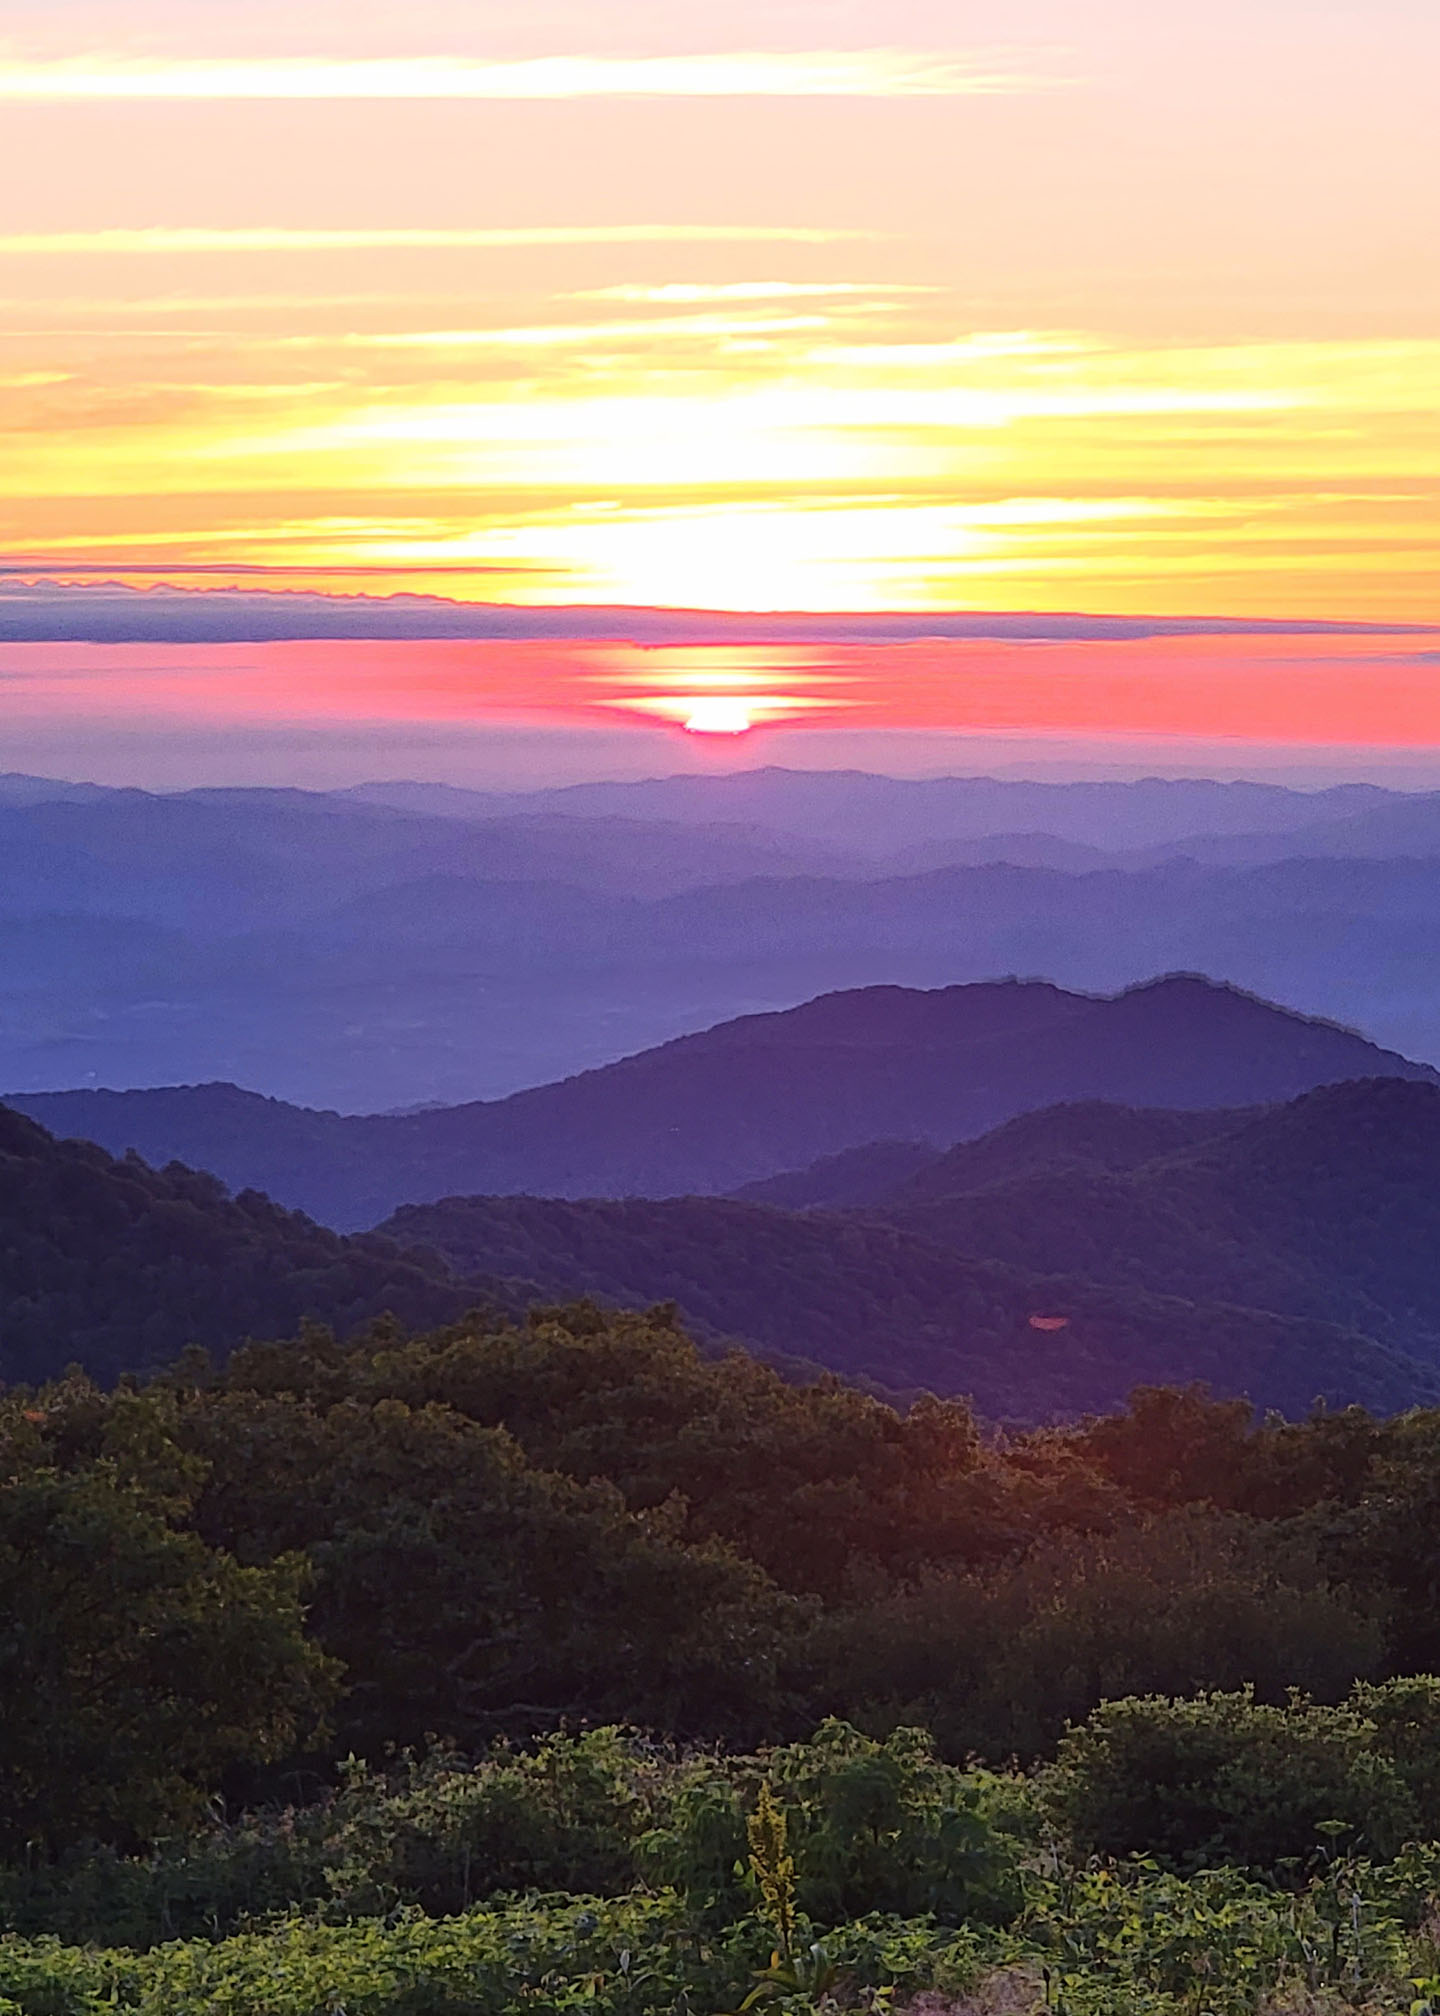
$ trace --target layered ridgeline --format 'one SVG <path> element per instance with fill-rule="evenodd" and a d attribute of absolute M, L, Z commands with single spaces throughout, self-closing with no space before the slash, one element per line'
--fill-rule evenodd
<path fill-rule="evenodd" d="M 429 1249 L 418 1251 L 400 1213 L 391 1232 L 344 1238 L 249 1191 L 232 1199 L 214 1177 L 173 1165 L 158 1173 L 133 1156 L 118 1161 L 87 1142 L 59 1142 L 21 1115 L 0 1111 L 0 1383 L 45 1380 L 75 1362 L 102 1380 L 164 1364 L 195 1343 L 222 1359 L 246 1339 L 283 1336 L 314 1319 L 347 1336 L 387 1313 L 408 1324 L 443 1324 L 478 1306 L 518 1312 L 527 1302 L 588 1292 L 622 1304 L 677 1299 L 705 1338 L 742 1340 L 803 1378 L 823 1368 L 863 1375 L 879 1385 L 972 1394 L 997 1418 L 1035 1421 L 1101 1407 L 1143 1382 L 1198 1379 L 1296 1414 L 1318 1394 L 1387 1411 L 1440 1393 L 1440 1381 L 1394 1352 L 1329 1324 L 1199 1308 L 1139 1292 L 1074 1288 L 1072 1327 L 1063 1337 L 1030 1326 L 1056 1299 L 1052 1285 L 1007 1268 L 972 1262 L 884 1226 L 859 1227 L 717 1200 L 608 1206 L 515 1200 L 442 1206 L 415 1219 Z M 533 1271 L 517 1280 L 508 1261 L 523 1253 Z M 469 1255 L 477 1240 L 502 1271 Z"/>
<path fill-rule="evenodd" d="M 458 1198 L 398 1211 L 381 1229 L 400 1243 L 426 1245 L 457 1268 L 522 1272 L 555 1299 L 577 1292 L 631 1307 L 673 1301 L 686 1324 L 703 1340 L 735 1340 L 765 1353 L 787 1353 L 890 1390 L 967 1397 L 991 1421 L 1034 1423 L 1114 1408 L 1139 1384 L 1203 1382 L 1216 1392 L 1299 1417 L 1317 1400 L 1392 1412 L 1440 1394 L 1440 1369 L 1334 1322 L 1006 1267 L 863 1218 L 821 1212 L 799 1213 L 722 1199 L 578 1201 L 525 1198 Z"/>
<path fill-rule="evenodd" d="M 14 1096 L 10 1102 L 58 1133 L 97 1141 L 117 1154 L 131 1148 L 156 1165 L 178 1159 L 348 1230 L 370 1226 L 398 1206 L 463 1194 L 533 1194 L 570 1198 L 720 1194 L 877 1140 L 913 1140 L 944 1148 L 1025 1112 L 1064 1101 L 1095 1100 L 1186 1109 L 1230 1108 L 1282 1101 L 1326 1082 L 1381 1075 L 1436 1081 L 1437 1073 L 1342 1030 L 1195 977 L 1175 977 L 1106 997 L 1079 995 L 1042 982 L 986 983 L 927 991 L 885 986 L 822 997 L 794 1010 L 742 1018 L 579 1076 L 495 1101 L 399 1115 L 348 1116 L 300 1108 L 221 1084 L 120 1093 L 89 1091 Z"/>
<path fill-rule="evenodd" d="M 1194 969 L 1361 1027 L 1406 1053 L 1440 1057 L 1433 950 L 1440 928 L 1440 798 L 1353 786 L 1313 793 L 1194 780 L 1056 785 L 972 778 L 918 780 L 773 770 L 511 795 L 389 784 L 347 793 L 217 789 L 164 795 L 0 776 L 0 1088 L 236 1082 L 309 1106 L 359 1113 L 505 1097 L 740 1015 L 885 982 L 926 988 L 1039 971 L 1066 988 L 1108 993 L 1159 972 Z"/>
<path fill-rule="evenodd" d="M 1197 1378 L 1291 1412 L 1378 1379 L 1392 1395 L 1428 1393 L 1440 1371 L 1440 1086 L 1375 1078 L 1325 1087 L 1282 1106 L 1250 1111 L 1175 1112 L 1086 1103 L 1034 1112 L 946 1153 L 887 1141 L 753 1187 L 744 1199 L 572 1203 L 528 1198 L 466 1198 L 398 1211 L 384 1229 L 400 1241 L 432 1246 L 459 1268 L 488 1268 L 635 1303 L 669 1297 L 702 1329 L 773 1343 L 784 1334 L 801 1353 L 896 1384 L 970 1392 L 988 1413 L 1025 1419 L 1113 1403 L 1142 1358 L 1166 1381 Z"/>
<path fill-rule="evenodd" d="M 1328 1321 L 1081 1279 L 1063 1280 L 962 1253 L 873 1217 L 771 1208 L 722 1198 L 590 1203 L 520 1198 L 458 1200 L 402 1210 L 379 1233 L 344 1238 L 249 1191 L 231 1199 L 215 1178 L 173 1165 L 157 1173 L 134 1156 L 117 1161 L 89 1143 L 59 1142 L 22 1116 L 0 1112 L 0 1381 L 42 1380 L 77 1362 L 101 1379 L 166 1363 L 194 1342 L 221 1359 L 247 1338 L 283 1336 L 313 1318 L 347 1337 L 387 1312 L 410 1324 L 441 1324 L 476 1306 L 512 1311 L 585 1293 L 622 1306 L 672 1300 L 710 1349 L 738 1341 L 804 1379 L 825 1368 L 892 1390 L 971 1396 L 989 1418 L 1025 1424 L 1111 1407 L 1139 1384 L 1198 1381 L 1296 1416 L 1318 1398 L 1388 1412 L 1440 1396 L 1440 1373 L 1401 1346 Z"/>
<path fill-rule="evenodd" d="M 1325 1087 L 1278 1109 L 1249 1114 L 1195 1116 L 1082 1106 L 1029 1115 L 983 1141 L 960 1146 L 894 1185 L 879 1207 L 889 1224 L 958 1252 L 980 1252 L 1031 1271 L 1066 1272 L 1149 1290 L 1236 1301 L 1297 1315 L 1323 1314 L 1440 1363 L 1440 1087 L 1378 1079 Z"/>

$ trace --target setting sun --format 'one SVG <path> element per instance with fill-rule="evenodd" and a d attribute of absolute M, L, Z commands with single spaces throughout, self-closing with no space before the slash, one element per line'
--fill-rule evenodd
<path fill-rule="evenodd" d="M 690 732 L 700 734 L 739 735 L 750 729 L 752 720 L 746 704 L 741 700 L 730 697 L 704 697 L 696 699 L 685 719 L 684 726 Z"/>

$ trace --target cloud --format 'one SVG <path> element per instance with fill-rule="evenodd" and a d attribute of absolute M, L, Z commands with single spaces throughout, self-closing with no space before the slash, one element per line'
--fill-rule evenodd
<path fill-rule="evenodd" d="M 734 224 L 621 223 L 604 225 L 567 225 L 491 228 L 386 228 L 318 229 L 261 226 L 232 228 L 176 227 L 0 234 L 0 255 L 73 254 L 153 255 L 393 250 L 450 250 L 681 243 L 831 243 L 873 236 L 865 232 L 801 226 Z"/>
<path fill-rule="evenodd" d="M 460 56 L 150 60 L 115 57 L 0 62 L 0 99 L 39 102 L 139 100 L 564 100 L 601 97 L 872 98 L 1004 95 L 1050 88 L 1062 80 L 1025 67 L 1009 52 L 945 53 L 873 48 L 841 51 L 747 52 L 636 57 L 568 55 L 495 62 Z"/>
<path fill-rule="evenodd" d="M 403 330 L 310 335 L 278 339 L 288 348 L 378 351 L 496 349 L 536 350 L 578 348 L 593 352 L 602 344 L 650 346 L 663 341 L 711 341 L 717 338 L 816 332 L 831 326 L 826 315 L 780 316 L 749 313 L 650 317 L 642 320 L 559 323 L 514 327 Z"/>
<path fill-rule="evenodd" d="M 411 594 L 349 596 L 247 589 L 202 590 L 140 589 L 109 582 L 75 586 L 35 578 L 36 566 L 0 565 L 0 643 L 250 643 L 328 639 L 494 641 L 507 640 L 601 640 L 642 644 L 884 643 L 939 639 L 1126 641 L 1184 636 L 1399 636 L 1428 634 L 1435 626 L 1215 618 L 1151 618 L 1008 612 L 865 613 L 832 615 L 795 612 L 749 614 L 649 608 L 484 604 Z"/>
<path fill-rule="evenodd" d="M 928 285 L 882 282 L 800 282 L 770 279 L 714 283 L 669 282 L 656 284 L 629 283 L 578 291 L 573 298 L 580 300 L 599 300 L 659 305 L 712 304 L 831 297 L 883 298 L 935 293 L 941 290 Z"/>

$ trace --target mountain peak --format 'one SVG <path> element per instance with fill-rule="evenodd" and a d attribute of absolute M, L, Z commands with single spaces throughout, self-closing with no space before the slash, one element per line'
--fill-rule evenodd
<path fill-rule="evenodd" d="M 1200 976 L 1175 975 L 1113 997 L 1069 993 L 1046 982 L 1011 979 L 931 990 L 884 986 L 824 995 L 791 1009 L 743 1018 L 582 1074 L 493 1101 L 417 1112 L 349 1117 L 299 1108 L 227 1087 L 19 1096 L 12 1103 L 58 1131 L 212 1170 L 236 1187 L 256 1187 L 344 1229 L 373 1224 L 397 1206 L 459 1194 L 525 1193 L 572 1198 L 726 1193 L 874 1141 L 905 1141 L 946 1149 L 1026 1112 L 1068 1101 L 1108 1101 L 1135 1107 L 1197 1111 L 1267 1106 L 1337 1080 L 1393 1077 L 1437 1081 L 1440 1075 L 1334 1025 L 1314 1021 Z"/>

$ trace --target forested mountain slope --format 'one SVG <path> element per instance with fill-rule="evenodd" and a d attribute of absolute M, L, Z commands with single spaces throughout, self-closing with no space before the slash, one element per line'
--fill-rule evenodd
<path fill-rule="evenodd" d="M 1415 1354 L 1440 1360 L 1440 1087 L 1386 1078 L 1331 1085 L 1268 1112 L 1223 1116 L 1223 1130 L 1186 1144 L 1168 1116 L 1068 1110 L 1030 1116 L 984 1141 L 962 1146 L 899 1186 L 883 1213 L 891 1224 L 929 1240 L 1040 1272 L 1065 1272 L 1184 1297 L 1226 1300 L 1351 1324 Z M 1104 1140 L 1130 1136 L 1132 1159 L 1105 1159 Z"/>
<path fill-rule="evenodd" d="M 1269 1108 L 1219 1108 L 1199 1111 L 1131 1107 L 1103 1101 L 1068 1102 L 1027 1113 L 974 1140 L 959 1143 L 899 1179 L 882 1201 L 900 1208 L 930 1198 L 945 1198 L 1069 1166 L 1115 1171 L 1130 1170 L 1229 1134 Z"/>
<path fill-rule="evenodd" d="M 1231 1132 L 1260 1108 L 1194 1110 L 1129 1107 L 1102 1101 L 1063 1103 L 1024 1114 L 980 1136 L 944 1151 L 920 1142 L 875 1141 L 735 1190 L 736 1198 L 795 1210 L 909 1206 L 934 1196 L 944 1198 L 1068 1166 L 1116 1170 L 1135 1168 L 1157 1157 Z"/>
<path fill-rule="evenodd" d="M 369 1225 L 399 1205 L 461 1194 L 534 1194 L 568 1197 L 724 1193 L 870 1141 L 907 1138 L 945 1148 L 1028 1110 L 1071 1099 L 1202 1110 L 1275 1102 L 1330 1081 L 1381 1074 L 1434 1080 L 1438 1074 L 1334 1025 L 1303 1017 L 1205 979 L 1180 975 L 1104 997 L 1068 993 L 1045 982 L 1004 981 L 928 991 L 886 986 L 823 996 L 796 1009 L 735 1020 L 582 1075 L 495 1101 L 401 1115 L 344 1116 L 285 1105 L 223 1085 L 122 1093 L 84 1091 L 17 1097 L 11 1102 L 57 1131 L 214 1171 L 233 1186 L 254 1186 L 345 1230 Z"/>
<path fill-rule="evenodd" d="M 214 1177 L 175 1167 L 158 1172 L 133 1158 L 118 1162 L 90 1143 L 58 1142 L 28 1119 L 0 1107 L 0 1383 L 55 1377 L 72 1361 L 101 1379 L 166 1363 L 192 1342 L 222 1353 L 248 1338 L 288 1334 L 307 1316 L 348 1331 L 386 1311 L 420 1325 L 448 1320 L 480 1302 L 509 1299 L 497 1283 L 465 1288 L 439 1267 L 418 1262 L 382 1238 L 346 1239 L 251 1192 L 231 1199 Z"/>
<path fill-rule="evenodd" d="M 590 1201 L 481 1196 L 401 1209 L 380 1229 L 403 1244 L 432 1248 L 460 1272 L 525 1277 L 556 1297 L 583 1292 L 630 1307 L 672 1300 L 698 1336 L 741 1340 L 896 1389 L 969 1396 L 990 1419 L 1033 1423 L 1112 1407 L 1139 1384 L 1200 1382 L 1294 1416 L 1318 1398 L 1393 1412 L 1440 1391 L 1440 1370 L 1429 1369 L 1337 1324 L 1194 1302 L 1076 1279 L 1050 1279 L 954 1252 L 885 1224 L 841 1213 L 793 1212 L 721 1199 Z"/>
<path fill-rule="evenodd" d="M 281 1336 L 312 1317 L 345 1334 L 387 1311 L 409 1324 L 446 1322 L 477 1304 L 514 1309 L 527 1300 L 590 1293 L 623 1305 L 675 1300 L 708 1340 L 736 1339 L 781 1362 L 805 1361 L 893 1388 L 971 1395 L 991 1418 L 1022 1422 L 1067 1417 L 1117 1404 L 1135 1384 L 1198 1379 L 1296 1415 L 1318 1397 L 1390 1411 L 1440 1394 L 1440 1375 L 1333 1323 L 1197 1305 L 1132 1289 L 1057 1282 L 958 1254 L 889 1225 L 834 1213 L 794 1213 L 719 1199 L 591 1203 L 517 1198 L 462 1200 L 399 1212 L 380 1233 L 345 1239 L 251 1191 L 231 1199 L 213 1176 L 113 1158 L 88 1143 L 58 1142 L 22 1116 L 0 1110 L 0 1381 L 42 1380 L 77 1362 L 99 1379 L 167 1363 L 193 1342 L 222 1356 L 247 1338 Z"/>
<path fill-rule="evenodd" d="M 803 1210 L 816 1208 L 839 1209 L 887 1203 L 922 1172 L 944 1159 L 941 1150 L 920 1141 L 887 1140 L 867 1143 L 818 1160 L 804 1168 L 781 1173 L 738 1188 L 732 1195 L 739 1201 L 774 1205 L 784 1209 Z"/>

